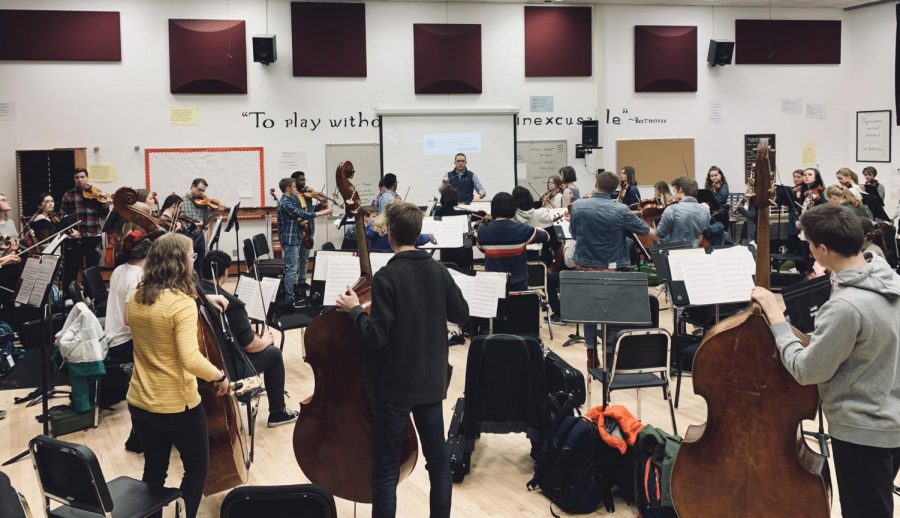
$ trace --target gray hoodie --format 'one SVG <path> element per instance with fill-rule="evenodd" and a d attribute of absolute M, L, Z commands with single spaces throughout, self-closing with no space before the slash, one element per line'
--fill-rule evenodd
<path fill-rule="evenodd" d="M 817 384 L 831 435 L 838 439 L 860 445 L 888 448 L 900 447 L 900 278 L 881 257 L 874 257 L 864 266 L 843 271 L 833 278 L 834 289 L 831 298 L 818 311 L 809 347 L 804 348 L 785 322 L 772 325 L 783 364 L 802 385 Z"/>

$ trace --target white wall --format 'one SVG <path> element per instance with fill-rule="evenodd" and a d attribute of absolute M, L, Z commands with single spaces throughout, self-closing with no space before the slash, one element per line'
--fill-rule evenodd
<path fill-rule="evenodd" d="M 371 120 L 377 106 L 521 106 L 521 116 L 530 116 L 528 102 L 531 95 L 554 95 L 556 116 L 599 116 L 603 121 L 607 106 L 615 116 L 627 108 L 630 116 L 666 118 L 666 125 L 601 124 L 602 149 L 586 165 L 610 168 L 614 166 L 616 139 L 695 137 L 698 177 L 713 163 L 725 169 L 730 184 L 742 184 L 742 137 L 745 133 L 776 132 L 780 166 L 783 176 L 799 164 L 802 143 L 816 143 L 820 167 L 827 173 L 845 165 L 861 170 L 854 160 L 855 110 L 893 107 L 893 7 L 885 6 L 850 12 L 814 9 L 773 10 L 774 18 L 843 19 L 843 58 L 841 66 L 735 66 L 710 68 L 704 63 L 709 38 L 732 39 L 734 18 L 767 18 L 768 8 L 716 8 L 715 17 L 707 7 L 665 7 L 595 6 L 594 77 L 526 79 L 524 73 L 522 4 L 371 2 L 366 5 L 368 78 L 292 78 L 289 1 L 269 1 L 268 28 L 264 0 L 213 1 L 145 0 L 127 2 L 85 0 L 67 3 L 65 8 L 121 11 L 123 58 L 121 63 L 0 62 L 0 102 L 16 102 L 16 121 L 0 123 L 0 192 L 15 191 L 15 150 L 87 146 L 89 163 L 114 163 L 120 175 L 115 185 L 143 185 L 143 147 L 265 146 L 267 187 L 289 172 L 278 169 L 282 151 L 307 151 L 309 184 L 317 187 L 325 183 L 325 144 L 378 141 L 377 128 L 331 128 L 328 119 L 362 115 Z M 246 19 L 248 35 L 267 33 L 278 35 L 278 61 L 267 68 L 248 59 L 248 95 L 171 95 L 168 90 L 168 18 Z M 413 86 L 412 24 L 420 22 L 482 23 L 483 91 L 481 95 L 414 95 Z M 633 26 L 637 24 L 698 25 L 698 93 L 634 94 Z M 574 144 L 580 140 L 580 126 L 519 126 L 518 139 L 568 139 L 570 160 L 579 172 L 586 170 L 574 157 Z M 828 104 L 828 119 L 818 121 L 780 113 L 780 99 L 790 97 Z M 200 126 L 178 127 L 169 125 L 169 108 L 194 106 L 200 109 Z M 54 0 L 0 0 L 1 8 L 61 9 Z M 317 130 L 285 128 L 283 120 L 296 111 L 302 117 L 322 120 Z M 242 112 L 263 111 L 277 123 L 273 129 L 257 128 Z M 708 110 L 711 101 L 722 101 L 724 122 L 710 123 Z M 887 168 L 881 166 L 883 183 L 890 182 Z M 681 164 L 673 164 L 673 177 L 681 175 Z M 209 190 L 215 195 L 215 178 Z"/>

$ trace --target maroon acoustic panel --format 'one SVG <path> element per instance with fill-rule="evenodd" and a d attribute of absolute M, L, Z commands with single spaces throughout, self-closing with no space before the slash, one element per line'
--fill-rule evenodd
<path fill-rule="evenodd" d="M 697 92 L 697 26 L 635 26 L 635 92 Z"/>
<path fill-rule="evenodd" d="M 247 93 L 247 57 L 245 27 L 245 22 L 236 20 L 183 20 L 169 19 L 170 93 L 221 94 Z"/>
<path fill-rule="evenodd" d="M 525 6 L 525 77 L 555 77 L 578 76 L 588 77 L 592 75 L 591 22 L 591 7 L 549 7 Z"/>
<path fill-rule="evenodd" d="M 365 3 L 291 2 L 291 22 L 293 61 L 293 76 L 298 77 L 367 77 Z"/>
<path fill-rule="evenodd" d="M 69 11 L 17 10 L 0 10 L 0 60 L 59 61 L 121 61 L 120 12 Z"/>
<path fill-rule="evenodd" d="M 414 24 L 414 60 L 415 94 L 462 94 L 482 92 L 481 26 L 477 24 Z"/>
<path fill-rule="evenodd" d="M 737 19 L 735 23 L 736 64 L 841 64 L 841 20 L 757 20 Z"/>

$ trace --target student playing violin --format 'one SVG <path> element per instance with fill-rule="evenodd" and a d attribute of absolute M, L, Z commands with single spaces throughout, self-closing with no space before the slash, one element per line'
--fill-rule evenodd
<path fill-rule="evenodd" d="M 202 201 L 207 199 L 206 192 L 209 183 L 203 178 L 195 178 L 192 182 L 190 189 L 183 197 L 183 202 L 181 208 L 181 214 L 197 222 L 198 226 L 203 226 L 209 222 L 211 216 L 217 209 Z M 194 240 L 194 251 L 197 256 L 194 262 L 194 268 L 199 273 L 201 264 L 206 252 L 206 238 L 202 234 Z"/>
<path fill-rule="evenodd" d="M 90 184 L 87 170 L 83 168 L 76 168 L 73 173 L 74 187 L 63 195 L 60 206 L 61 212 L 67 215 L 75 215 L 80 221 L 73 231 L 71 238 L 65 241 L 64 250 L 64 285 L 68 286 L 71 281 L 76 280 L 79 271 L 99 265 L 102 236 L 101 232 L 102 218 L 108 214 L 111 201 Z M 100 193 L 99 197 L 93 193 Z"/>
<path fill-rule="evenodd" d="M 640 203 L 640 193 L 635 183 L 635 169 L 631 166 L 624 166 L 619 173 L 619 178 L 620 182 L 619 189 L 617 196 L 618 201 L 630 207 Z"/>

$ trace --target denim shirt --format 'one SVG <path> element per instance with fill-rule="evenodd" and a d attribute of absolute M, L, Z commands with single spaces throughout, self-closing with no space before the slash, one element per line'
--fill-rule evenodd
<path fill-rule="evenodd" d="M 629 254 L 625 244 L 625 236 L 634 233 L 641 235 L 649 233 L 649 227 L 629 210 L 627 206 L 615 202 L 607 193 L 593 193 L 591 198 L 575 200 L 572 209 L 570 228 L 572 238 L 576 240 L 574 259 L 576 265 L 593 268 L 608 268 L 610 263 L 615 263 L 620 267 L 630 263 Z"/>
<path fill-rule="evenodd" d="M 672 204 L 664 211 L 656 230 L 659 241 L 663 244 L 680 241 L 691 242 L 693 247 L 698 245 L 700 234 L 709 226 L 710 211 L 702 205 L 693 197 L 685 197 L 678 203 Z"/>

